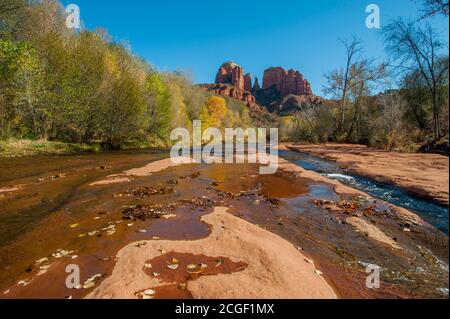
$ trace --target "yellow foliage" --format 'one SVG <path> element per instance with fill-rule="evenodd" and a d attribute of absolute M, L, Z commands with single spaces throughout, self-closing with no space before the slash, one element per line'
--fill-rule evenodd
<path fill-rule="evenodd" d="M 108 77 L 116 78 L 120 77 L 120 71 L 118 63 L 117 58 L 113 53 L 108 51 L 105 55 L 104 60 L 106 75 L 107 73 Z"/>
<path fill-rule="evenodd" d="M 216 96 L 212 96 L 208 98 L 208 99 L 205 105 L 202 109 L 200 113 L 200 120 L 202 121 L 202 125 L 203 129 L 210 127 L 217 127 L 217 128 L 221 127 L 222 122 L 226 115 L 227 115 L 228 109 L 224 98 Z"/>

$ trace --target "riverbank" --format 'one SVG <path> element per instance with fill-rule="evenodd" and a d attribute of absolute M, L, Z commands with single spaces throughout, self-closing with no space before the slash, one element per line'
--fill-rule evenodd
<path fill-rule="evenodd" d="M 49 155 L 72 155 L 86 153 L 96 153 L 108 151 L 103 149 L 100 143 L 93 143 L 89 144 L 81 143 L 69 143 L 56 141 L 21 139 L 11 139 L 0 141 L 0 158 L 17 158 L 26 156 Z M 147 149 L 165 149 L 169 148 L 166 144 L 160 141 L 155 141 L 153 142 L 131 142 L 120 145 L 120 150 Z"/>
<path fill-rule="evenodd" d="M 323 144 L 319 145 L 309 144 L 283 144 L 282 148 L 305 153 L 336 162 L 344 171 L 357 175 L 369 178 L 381 183 L 390 184 L 397 186 L 409 193 L 419 197 L 431 200 L 443 205 L 449 205 L 449 158 L 444 156 L 435 154 L 414 154 L 393 152 L 376 149 L 361 145 L 345 144 Z"/>
<path fill-rule="evenodd" d="M 16 158 L 25 156 L 48 155 L 60 155 L 77 154 L 87 152 L 91 152 L 95 153 L 101 150 L 100 146 L 97 144 L 92 145 L 71 143 L 58 142 L 43 140 L 21 140 L 11 139 L 4 141 L 0 141 L 0 158 Z"/>

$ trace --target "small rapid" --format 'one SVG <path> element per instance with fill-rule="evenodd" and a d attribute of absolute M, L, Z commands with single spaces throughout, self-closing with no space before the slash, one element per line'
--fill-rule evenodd
<path fill-rule="evenodd" d="M 448 207 L 426 200 L 417 197 L 410 194 L 398 187 L 392 185 L 380 183 L 368 178 L 350 174 L 345 172 L 334 162 L 310 155 L 309 154 L 283 150 L 279 152 L 279 156 L 307 170 L 311 170 L 316 172 L 331 179 L 337 180 L 346 185 L 364 192 L 374 197 L 397 206 L 403 207 L 416 213 L 426 221 L 448 235 L 449 231 Z"/>

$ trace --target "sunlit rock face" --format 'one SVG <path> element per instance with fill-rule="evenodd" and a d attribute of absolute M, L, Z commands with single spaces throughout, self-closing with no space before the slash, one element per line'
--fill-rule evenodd
<path fill-rule="evenodd" d="M 214 84 L 203 84 L 199 86 L 205 89 L 219 95 L 230 97 L 245 102 L 249 107 L 261 110 L 260 106 L 264 106 L 266 110 L 271 112 L 288 114 L 301 108 L 300 106 L 316 105 L 321 103 L 321 99 L 313 94 L 310 84 L 299 71 L 291 69 L 287 71 L 280 67 L 271 67 L 265 70 L 261 87 L 260 83 L 257 77 L 253 81 L 251 73 L 244 74 L 244 68 L 231 60 L 222 64 L 219 68 L 217 72 Z"/>
<path fill-rule="evenodd" d="M 303 76 L 300 72 L 295 70 L 291 69 L 287 71 L 280 67 L 272 67 L 265 70 L 263 80 L 263 85 L 262 89 L 267 89 L 275 87 L 280 94 L 280 97 L 283 98 L 291 94 L 294 95 L 305 95 L 309 96 L 313 95 L 310 84 Z"/>
<path fill-rule="evenodd" d="M 245 81 L 243 73 L 243 68 L 237 64 L 233 62 L 226 62 L 221 65 L 218 71 L 215 82 L 217 84 L 230 84 L 236 88 L 237 90 L 244 91 L 245 87 Z"/>

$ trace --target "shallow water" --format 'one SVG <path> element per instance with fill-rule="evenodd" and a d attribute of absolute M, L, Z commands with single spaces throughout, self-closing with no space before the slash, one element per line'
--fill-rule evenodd
<path fill-rule="evenodd" d="M 223 192 L 237 193 L 258 188 L 269 197 L 276 198 L 296 197 L 309 192 L 307 181 L 299 181 L 282 172 L 272 175 L 258 175 L 258 166 L 249 164 L 194 164 L 175 167 L 148 176 L 131 178 L 129 182 L 91 186 L 89 184 L 132 168 L 142 167 L 153 161 L 169 156 L 165 153 L 144 150 L 138 151 L 115 152 L 62 156 L 41 156 L 26 158 L 0 160 L 0 188 L 14 190 L 0 194 L 0 293 L 15 281 L 32 279 L 38 269 L 33 265 L 34 261 L 47 257 L 59 249 L 76 252 L 76 263 L 83 271 L 82 281 L 93 275 L 110 273 L 114 264 L 114 257 L 118 250 L 129 243 L 147 239 L 158 238 L 162 240 L 193 240 L 208 237 L 211 227 L 201 221 L 200 217 L 211 212 L 211 208 L 193 208 L 189 205 L 176 208 L 173 212 L 174 218 L 149 219 L 145 221 L 122 221 L 122 212 L 125 208 L 140 205 L 168 204 L 203 197 L 221 202 L 216 193 L 211 190 L 213 180 L 218 183 L 213 188 Z M 66 258 L 51 262 L 51 276 L 39 276 L 25 289 L 15 286 L 8 296 L 23 298 L 60 298 L 70 294 L 74 298 L 83 297 L 83 291 L 71 291 L 64 286 L 65 267 L 68 262 Z M 144 197 L 130 195 L 130 191 L 147 187 L 171 188 L 175 190 L 166 194 Z M 114 232 L 110 235 L 101 230 L 115 224 Z M 238 200 L 223 198 L 225 202 L 237 204 Z M 170 184 L 170 180 L 177 180 L 176 184 Z M 86 235 L 96 230 L 96 235 Z M 249 197 L 249 205 L 255 205 Z"/>
<path fill-rule="evenodd" d="M 348 186 L 362 191 L 374 197 L 398 206 L 403 207 L 416 213 L 429 223 L 448 235 L 449 233 L 449 212 L 448 207 L 443 206 L 430 201 L 419 198 L 409 194 L 398 187 L 392 185 L 384 184 L 375 181 L 368 178 L 350 174 L 344 172 L 336 163 L 307 154 L 290 151 L 280 151 L 278 155 L 300 166 L 305 169 L 315 171 L 326 177 L 337 180 Z"/>
<path fill-rule="evenodd" d="M 386 258 L 386 250 L 354 231 L 352 227 L 339 222 L 339 216 L 322 209 L 313 202 L 317 199 L 338 201 L 339 197 L 330 185 L 309 180 L 281 170 L 272 175 L 260 175 L 258 166 L 253 164 L 191 164 L 174 167 L 148 176 L 130 178 L 129 182 L 91 187 L 91 183 L 132 168 L 142 167 L 151 162 L 168 156 L 167 153 L 143 151 L 115 152 L 66 156 L 49 156 L 0 161 L 0 188 L 20 187 L 14 191 L 0 194 L 0 298 L 63 298 L 69 295 L 74 298 L 83 298 L 90 291 L 69 289 L 65 285 L 67 263 L 75 263 L 80 266 L 82 283 L 95 274 L 107 276 L 113 269 L 118 251 L 126 245 L 144 240 L 194 240 L 207 237 L 210 233 L 210 226 L 200 220 L 201 216 L 210 213 L 213 206 L 228 206 L 230 213 L 271 231 L 305 249 L 334 272 L 340 265 L 344 251 L 360 260 L 371 260 L 375 257 L 397 269 L 404 269 L 403 264 L 398 264 L 395 257 Z M 173 212 L 174 217 L 131 221 L 122 219 L 123 209 L 140 205 L 164 205 L 192 200 L 196 198 L 211 200 L 212 206 L 193 207 L 189 204 L 178 206 Z M 134 195 L 133 191 L 147 187 L 162 188 L 174 188 L 173 192 L 143 197 Z M 80 257 L 74 260 L 67 258 L 55 259 L 51 254 L 61 248 L 72 251 Z M 39 270 L 34 263 L 43 257 L 49 257 L 50 271 L 37 277 Z M 167 286 L 164 291 L 157 291 L 163 297 L 172 296 L 177 287 Z M 350 296 L 360 297 L 361 289 L 349 285 Z M 311 163 L 329 168 L 332 164 L 306 160 L 302 164 Z M 108 235 L 104 229 L 115 225 L 113 234 Z M 19 280 L 33 281 L 25 287 L 19 285 Z M 342 282 L 349 279 L 342 277 L 339 282 L 340 286 L 348 284 Z M 241 192 L 251 194 L 240 197 L 235 195 Z M 95 236 L 85 235 L 93 231 L 99 231 Z M 7 295 L 2 295 L 6 289 L 10 290 Z"/>

